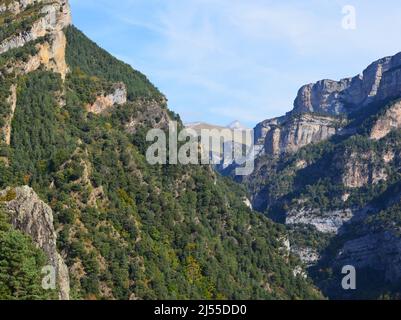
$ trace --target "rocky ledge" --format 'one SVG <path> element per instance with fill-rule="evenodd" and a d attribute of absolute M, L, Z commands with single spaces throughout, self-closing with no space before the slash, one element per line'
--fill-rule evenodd
<path fill-rule="evenodd" d="M 69 274 L 68 269 L 61 255 L 58 253 L 56 244 L 57 238 L 53 223 L 53 213 L 51 208 L 40 199 L 33 189 L 27 186 L 11 189 L 9 188 L 0 192 L 0 198 L 8 198 L 4 203 L 5 211 L 10 215 L 12 224 L 15 228 L 30 236 L 38 247 L 42 249 L 48 258 L 49 264 L 55 268 L 57 276 L 57 280 L 60 300 L 68 300 L 70 288 L 69 283 Z"/>

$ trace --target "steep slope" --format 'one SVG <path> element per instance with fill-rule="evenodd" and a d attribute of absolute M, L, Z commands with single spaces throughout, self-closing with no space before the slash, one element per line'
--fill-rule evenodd
<path fill-rule="evenodd" d="M 346 117 L 349 115 L 368 108 L 369 105 L 383 105 L 400 97 L 401 89 L 401 53 L 394 56 L 381 59 L 373 63 L 357 76 L 336 81 L 332 80 L 323 80 L 303 86 L 299 91 L 295 100 L 293 110 L 283 117 L 263 121 L 255 127 L 255 138 L 256 144 L 263 144 L 267 155 L 278 155 L 284 153 L 295 152 L 307 144 L 323 141 L 340 132 L 347 124 Z"/>
<path fill-rule="evenodd" d="M 110 55 L 88 39 L 79 31 L 66 23 L 67 1 L 21 1 L 2 1 L 0 14 L 3 36 L 0 47 L 7 48 L 0 56 L 3 68 L 1 73 L 2 119 L 0 125 L 5 133 L 0 149 L 0 189 L 28 184 L 51 207 L 54 217 L 54 228 L 57 233 L 57 251 L 63 256 L 69 272 L 71 299 L 216 299 L 288 299 L 321 298 L 321 294 L 299 272 L 299 261 L 289 253 L 285 246 L 286 233 L 283 227 L 252 211 L 243 202 L 246 193 L 229 181 L 216 175 L 209 166 L 150 166 L 145 159 L 147 144 L 145 137 L 148 128 L 166 128 L 169 121 L 178 117 L 167 109 L 166 99 L 149 81 L 146 77 Z M 26 67 L 40 52 L 45 43 L 63 52 L 64 45 L 55 45 L 53 32 L 66 41 L 64 54 L 41 60 L 37 68 Z M 46 34 L 31 35 L 44 18 L 53 28 L 46 26 Z M 56 68 L 64 64 L 56 59 L 64 57 L 67 68 Z M 65 27 L 60 33 L 59 26 Z"/>
<path fill-rule="evenodd" d="M 57 251 L 57 246 L 56 242 L 57 238 L 53 223 L 53 214 L 49 206 L 42 202 L 31 188 L 27 187 L 21 187 L 23 188 L 8 189 L 0 192 L 0 204 L 4 207 L 3 209 L 10 218 L 12 226 L 16 229 L 20 230 L 31 237 L 33 241 L 45 254 L 48 258 L 49 263 L 54 269 L 60 299 L 65 300 L 69 300 L 69 277 L 68 270 L 61 256 Z"/>
<path fill-rule="evenodd" d="M 326 80 L 302 87 L 294 104 L 294 110 L 284 117 L 263 122 L 257 127 L 259 134 L 258 139 L 265 144 L 265 153 L 257 159 L 255 172 L 242 180 L 248 188 L 254 207 L 287 226 L 291 233 L 292 250 L 311 268 L 311 274 L 328 297 L 341 298 L 363 298 L 398 297 L 401 265 L 399 258 L 399 248 L 400 238 L 398 217 L 400 197 L 399 189 L 400 181 L 401 132 L 400 109 L 401 86 L 399 80 L 400 54 L 374 62 L 361 76 L 336 82 Z M 344 291 L 341 287 L 341 268 L 347 264 L 355 266 L 358 272 L 358 285 L 355 291 Z"/>

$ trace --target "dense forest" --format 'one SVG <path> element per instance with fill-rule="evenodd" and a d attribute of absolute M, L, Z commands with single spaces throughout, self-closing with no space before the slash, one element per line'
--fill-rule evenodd
<path fill-rule="evenodd" d="M 12 83 L 17 86 L 17 104 L 12 123 L 11 145 L 1 145 L 1 156 L 8 161 L 0 161 L 0 190 L 11 186 L 30 185 L 54 211 L 59 251 L 63 254 L 70 271 L 72 299 L 302 299 L 323 297 L 309 280 L 294 272 L 300 262 L 285 249 L 286 230 L 261 214 L 254 212 L 243 203 L 246 193 L 243 188 L 228 179 L 220 177 L 209 166 L 149 165 L 145 158 L 146 143 L 145 134 L 152 123 L 161 121 L 145 111 L 156 106 L 158 113 L 179 121 L 179 117 L 167 109 L 165 98 L 149 81 L 145 76 L 110 55 L 88 39 L 72 25 L 65 32 L 67 36 L 66 57 L 70 70 L 64 82 L 58 74 L 43 68 L 25 75 L 1 79 L 1 92 L 5 97 Z M 8 237 L 16 237 L 22 250 L 17 262 L 25 273 L 14 275 L 1 266 L 0 277 L 10 276 L 8 287 L 0 289 L 0 298 L 53 298 L 45 295 L 36 287 L 39 267 L 44 261 L 38 250 L 32 250 L 28 239 L 2 222 L 1 241 L 7 243 Z M 122 82 L 127 86 L 128 102 L 99 115 L 88 113 L 87 106 L 99 96 L 107 93 L 115 82 Z M 1 56 L 4 65 L 12 59 L 25 59 L 35 53 L 31 45 L 18 50 L 18 56 Z M 6 260 L 12 249 L 1 245 L 0 261 Z M 133 130 L 127 130 L 127 123 L 140 115 L 140 119 Z M 20 291 L 13 283 L 21 278 L 24 291 Z M 6 102 L 0 110 L 6 117 L 9 107 Z"/>

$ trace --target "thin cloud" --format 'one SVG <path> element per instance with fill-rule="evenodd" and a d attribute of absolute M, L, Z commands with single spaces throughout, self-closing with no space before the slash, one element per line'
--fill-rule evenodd
<path fill-rule="evenodd" d="M 113 23 L 103 23 L 99 21 L 99 25 L 111 31 L 104 36 L 84 19 L 75 22 L 107 48 L 149 76 L 169 98 L 171 108 L 184 116 L 184 122 L 211 121 L 223 124 L 235 118 L 252 125 L 267 118 L 281 115 L 290 110 L 299 86 L 325 78 L 337 79 L 357 74 L 374 59 L 401 51 L 401 46 L 396 42 L 401 25 L 401 20 L 397 18 L 401 9 L 401 4 L 394 0 L 384 0 L 380 2 L 357 0 L 351 1 L 357 10 L 357 30 L 351 32 L 341 29 L 342 7 L 350 1 L 335 0 L 311 0 L 307 2 L 296 0 L 277 1 L 263 0 L 121 0 L 117 3 L 104 0 L 71 0 L 73 9 L 94 13 L 102 12 L 102 17 L 110 14 Z"/>

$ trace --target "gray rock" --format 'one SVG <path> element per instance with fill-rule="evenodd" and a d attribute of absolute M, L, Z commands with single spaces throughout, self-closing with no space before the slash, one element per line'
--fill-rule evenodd
<path fill-rule="evenodd" d="M 68 269 L 61 255 L 58 253 L 56 244 L 57 238 L 53 223 L 53 214 L 51 208 L 40 199 L 33 189 L 27 186 L 15 188 L 15 199 L 5 202 L 5 206 L 6 212 L 10 214 L 12 225 L 17 229 L 30 236 L 36 245 L 44 251 L 48 258 L 49 264 L 55 268 L 57 276 L 59 293 L 60 300 L 68 300 L 70 288 L 69 283 L 69 276 Z M 0 192 L 1 197 L 11 191 L 7 189 Z"/>
<path fill-rule="evenodd" d="M 340 268 L 346 265 L 350 265 L 355 266 L 356 270 L 368 267 L 383 272 L 384 278 L 388 281 L 397 281 L 401 279 L 401 238 L 396 236 L 390 231 L 383 231 L 385 232 L 371 233 L 366 235 L 346 242 L 338 254 L 334 262 L 335 267 Z"/>
<path fill-rule="evenodd" d="M 312 225 L 319 231 L 325 233 L 337 234 L 339 230 L 344 224 L 348 222 L 353 218 L 354 214 L 351 209 L 328 211 L 323 212 L 319 209 L 310 209 L 303 208 L 299 209 L 295 209 L 288 212 L 286 216 L 286 224 L 289 225 L 298 225 L 296 224 Z"/>

